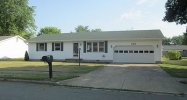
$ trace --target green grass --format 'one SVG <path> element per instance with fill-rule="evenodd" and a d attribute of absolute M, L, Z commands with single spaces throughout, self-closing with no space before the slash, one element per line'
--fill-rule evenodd
<path fill-rule="evenodd" d="M 163 58 L 162 64 L 159 64 L 159 66 L 171 75 L 171 76 L 181 78 L 187 78 L 187 59 L 177 60 L 169 60 L 165 58 Z"/>
<path fill-rule="evenodd" d="M 0 61 L 0 78 L 11 79 L 16 79 L 33 80 L 38 80 L 40 81 L 49 80 L 48 69 L 48 65 L 43 63 L 44 62 L 36 61 L 27 61 L 15 60 L 17 61 L 7 60 L 6 61 L 2 60 L 4 61 Z M 78 63 L 57 62 L 56 62 L 53 62 L 53 79 L 54 81 L 58 81 L 72 78 L 77 77 L 78 77 L 78 75 L 87 73 L 103 66 L 103 64 L 89 63 L 82 63 L 81 66 L 78 66 Z"/>
<path fill-rule="evenodd" d="M 17 74 L 13 73 L 9 73 L 3 74 L 1 72 L 0 77 L 0 78 L 9 79 L 15 79 L 30 80 L 44 81 L 48 81 L 49 80 L 49 76 L 48 75 L 40 74 L 30 74 L 16 73 Z M 68 76 L 64 75 L 60 76 L 61 75 L 57 75 L 53 76 L 53 81 L 55 82 L 64 80 L 74 78 L 79 76 Z"/>

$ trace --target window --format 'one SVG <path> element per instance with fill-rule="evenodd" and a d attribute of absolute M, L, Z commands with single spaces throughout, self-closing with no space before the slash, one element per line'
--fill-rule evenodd
<path fill-rule="evenodd" d="M 36 43 L 36 51 L 47 51 L 47 43 Z"/>
<path fill-rule="evenodd" d="M 60 43 L 55 43 L 55 51 L 60 51 L 61 45 Z"/>
<path fill-rule="evenodd" d="M 59 43 L 52 43 L 52 51 L 63 51 L 63 42 Z"/>
<path fill-rule="evenodd" d="M 45 44 L 43 43 L 38 43 L 38 51 L 45 51 Z"/>
<path fill-rule="evenodd" d="M 129 53 L 133 53 L 133 50 L 129 50 Z"/>
<path fill-rule="evenodd" d="M 98 43 L 97 42 L 93 42 L 93 52 L 98 52 Z"/>
<path fill-rule="evenodd" d="M 138 53 L 138 50 L 135 50 L 134 53 Z"/>
<path fill-rule="evenodd" d="M 119 53 L 123 53 L 123 50 L 119 50 Z"/>
<path fill-rule="evenodd" d="M 143 50 L 139 50 L 139 53 L 143 53 Z"/>
<path fill-rule="evenodd" d="M 86 47 L 87 52 L 104 52 L 104 47 L 105 49 L 104 44 L 104 42 L 87 42 L 87 49 Z"/>
<path fill-rule="evenodd" d="M 114 53 L 118 53 L 118 50 L 115 50 Z"/>
<path fill-rule="evenodd" d="M 154 51 L 150 51 L 150 53 L 154 53 Z"/>
<path fill-rule="evenodd" d="M 124 50 L 124 53 L 128 53 L 128 50 Z"/>
<path fill-rule="evenodd" d="M 145 49 L 144 53 L 148 53 L 147 49 L 146 51 Z"/>
<path fill-rule="evenodd" d="M 104 42 L 99 42 L 99 52 L 104 52 Z"/>
<path fill-rule="evenodd" d="M 87 52 L 92 52 L 92 42 L 87 42 Z"/>

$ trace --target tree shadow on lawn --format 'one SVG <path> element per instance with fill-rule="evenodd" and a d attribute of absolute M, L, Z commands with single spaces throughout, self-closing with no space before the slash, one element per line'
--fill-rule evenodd
<path fill-rule="evenodd" d="M 183 68 L 171 67 L 166 67 L 162 66 L 162 68 L 172 76 L 174 77 L 183 78 L 187 78 L 187 68 Z M 186 65 L 186 67 L 187 67 L 187 66 Z"/>

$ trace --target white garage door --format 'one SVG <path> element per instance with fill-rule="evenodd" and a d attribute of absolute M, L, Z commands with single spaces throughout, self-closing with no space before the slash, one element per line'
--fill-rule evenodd
<path fill-rule="evenodd" d="M 114 49 L 114 62 L 125 63 L 155 63 L 154 58 L 154 47 L 152 46 L 116 46 Z"/>

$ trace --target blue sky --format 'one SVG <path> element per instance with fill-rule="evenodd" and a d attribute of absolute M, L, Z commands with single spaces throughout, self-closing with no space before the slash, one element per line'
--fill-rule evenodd
<path fill-rule="evenodd" d="M 70 31 L 74 31 L 75 27 L 79 25 L 83 25 L 84 26 L 88 25 L 90 29 L 100 28 L 104 31 L 112 31 L 135 30 L 141 30 L 156 29 L 160 29 L 164 35 L 164 36 L 169 37 L 175 36 L 178 35 L 182 35 L 184 31 L 185 33 L 186 27 L 186 25 L 177 25 L 174 23 L 163 22 L 162 20 L 164 16 L 165 8 L 165 2 L 168 0 L 29 0 L 29 4 L 30 6 L 34 6 L 36 7 L 35 12 L 36 16 L 33 17 L 35 17 L 35 21 L 38 28 L 37 27 L 38 32 L 40 28 L 47 26 L 53 26 L 61 29 L 62 33 L 69 33 Z"/>

